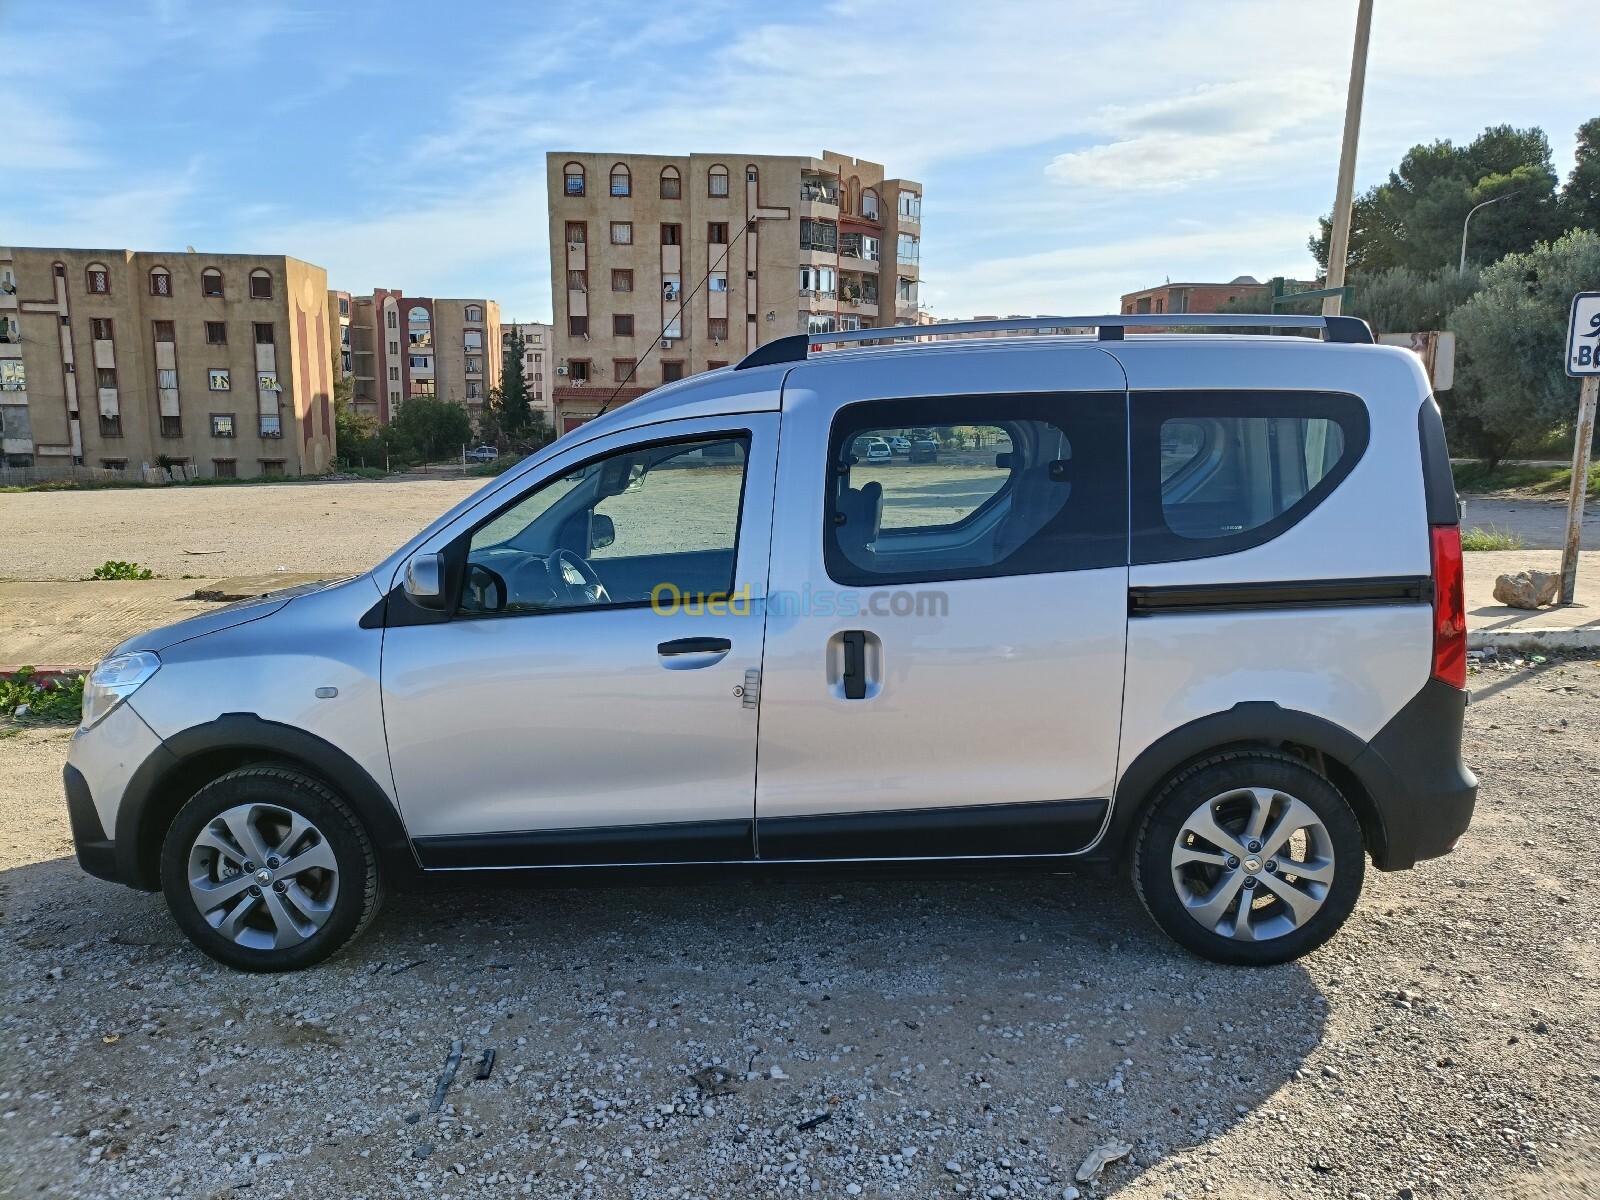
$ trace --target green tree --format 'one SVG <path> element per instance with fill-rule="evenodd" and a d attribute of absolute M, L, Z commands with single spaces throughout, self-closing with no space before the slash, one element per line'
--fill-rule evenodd
<path fill-rule="evenodd" d="M 1367 321 L 1376 334 L 1411 332 L 1446 329 L 1450 314 L 1479 289 L 1479 272 L 1470 265 L 1464 274 L 1452 264 L 1427 273 L 1406 267 L 1397 267 L 1352 279 L 1353 291 L 1344 311 Z"/>
<path fill-rule="evenodd" d="M 1505 197 L 1472 218 L 1468 260 L 1490 263 L 1509 253 L 1526 251 L 1538 240 L 1554 236 L 1562 228 L 1555 189 L 1557 180 L 1546 135 L 1538 128 L 1519 130 L 1505 125 L 1489 127 L 1468 145 L 1459 148 L 1447 140 L 1412 147 L 1386 181 L 1368 190 L 1354 202 L 1348 270 L 1370 274 L 1398 266 L 1429 271 L 1458 261 L 1464 219 L 1475 205 L 1497 197 Z M 1308 246 L 1326 271 L 1331 223 L 1325 216 Z"/>
<path fill-rule="evenodd" d="M 382 458 L 382 448 L 378 439 L 379 423 L 375 417 L 359 412 L 354 405 L 354 378 L 342 376 L 337 354 L 334 359 L 334 371 L 335 455 L 348 463 L 358 463 L 364 461 L 369 465 L 376 465 Z"/>
<path fill-rule="evenodd" d="M 1586 122 L 1579 128 L 1575 164 L 1561 195 L 1561 217 L 1564 230 L 1577 228 L 1600 231 L 1600 116 Z"/>
<path fill-rule="evenodd" d="M 413 396 L 406 400 L 392 416 L 388 429 L 391 454 L 405 446 L 424 461 L 430 461 L 456 454 L 472 437 L 471 419 L 466 409 L 459 404 L 424 396 Z"/>
<path fill-rule="evenodd" d="M 1575 423 L 1579 382 L 1565 376 L 1564 345 L 1571 298 L 1576 291 L 1600 290 L 1600 232 L 1574 229 L 1557 240 L 1537 244 L 1527 253 L 1509 255 L 1483 271 L 1480 290 L 1453 312 L 1447 326 L 1457 333 L 1456 381 L 1446 410 L 1452 433 L 1466 447 L 1488 459 L 1491 469 L 1519 448 Z"/>
<path fill-rule="evenodd" d="M 532 414 L 524 369 L 525 340 L 514 325 L 510 335 L 506 340 L 504 352 L 498 403 L 495 407 L 500 428 L 507 436 L 514 439 L 524 436 L 532 422 Z"/>

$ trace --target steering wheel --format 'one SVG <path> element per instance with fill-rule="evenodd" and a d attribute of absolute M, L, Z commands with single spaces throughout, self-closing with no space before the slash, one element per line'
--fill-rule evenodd
<path fill-rule="evenodd" d="M 591 564 L 585 559 L 569 549 L 561 548 L 549 554 L 545 560 L 548 573 L 557 595 L 566 594 L 574 606 L 605 604 L 610 602 L 609 594 Z"/>

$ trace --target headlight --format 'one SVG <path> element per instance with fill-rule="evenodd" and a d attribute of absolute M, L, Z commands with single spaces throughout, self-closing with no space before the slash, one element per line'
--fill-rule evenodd
<path fill-rule="evenodd" d="M 87 729 L 100 721 L 125 699 L 151 678 L 161 665 L 155 652 L 139 651 L 108 658 L 99 663 L 89 675 L 84 687 L 81 728 Z"/>

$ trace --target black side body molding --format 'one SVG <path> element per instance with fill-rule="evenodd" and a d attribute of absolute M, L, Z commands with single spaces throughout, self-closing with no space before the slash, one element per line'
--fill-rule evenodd
<path fill-rule="evenodd" d="M 1224 584 L 1152 586 L 1129 587 L 1129 615 L 1136 616 L 1186 612 L 1218 612 L 1331 607 L 1352 605 L 1426 603 L 1432 602 L 1432 580 L 1426 576 L 1358 578 Z"/>
<path fill-rule="evenodd" d="M 753 821 L 736 819 L 605 827 L 586 827 L 461 835 L 425 836 L 416 839 L 417 856 L 425 870 L 450 869 L 680 864 L 748 861 L 753 855 Z"/>
<path fill-rule="evenodd" d="M 1075 853 L 1090 844 L 1102 827 L 1108 802 L 1102 798 L 1024 803 L 978 805 L 769 818 L 757 818 L 758 834 L 762 859 L 789 860 L 958 858 L 1061 855 Z"/>

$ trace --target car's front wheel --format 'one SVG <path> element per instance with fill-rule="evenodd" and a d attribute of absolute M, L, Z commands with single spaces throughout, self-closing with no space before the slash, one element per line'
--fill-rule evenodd
<path fill-rule="evenodd" d="M 251 971 L 284 971 L 312 965 L 336 951 L 364 928 L 382 902 L 379 870 L 372 844 L 358 817 L 334 791 L 317 778 L 285 766 L 261 765 L 239 768 L 207 784 L 184 805 L 166 833 L 161 852 L 161 880 L 165 898 L 179 926 L 200 950 L 228 966 Z"/>
<path fill-rule="evenodd" d="M 1134 881 L 1142 902 L 1160 927 L 1183 946 L 1216 962 L 1267 966 L 1300 957 L 1329 939 L 1351 913 L 1364 881 L 1365 853 L 1358 818 L 1333 783 L 1297 758 L 1270 750 L 1220 753 L 1177 774 L 1159 792 L 1146 814 L 1135 846 Z"/>

